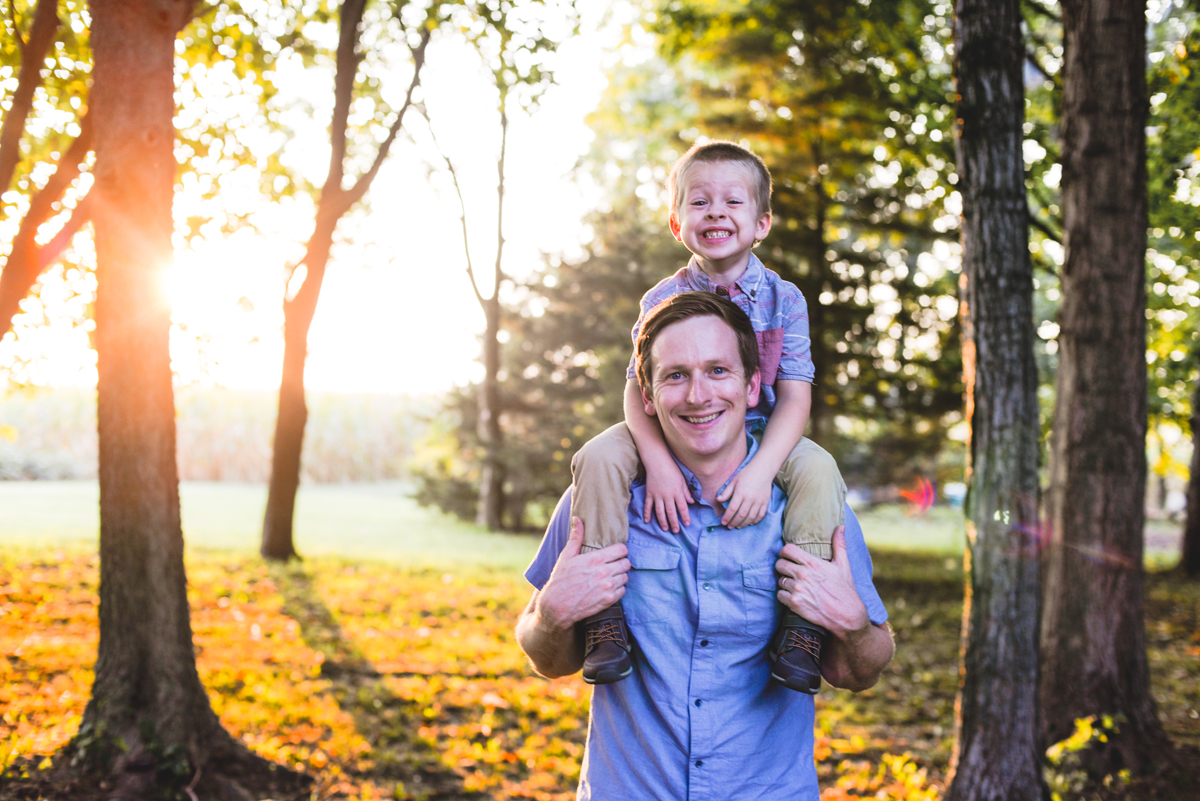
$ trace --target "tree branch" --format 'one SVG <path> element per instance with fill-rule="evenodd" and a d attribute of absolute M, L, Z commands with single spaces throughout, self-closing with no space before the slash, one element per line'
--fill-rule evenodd
<path fill-rule="evenodd" d="M 32 196 L 29 209 L 22 220 L 3 270 L 0 274 L 0 337 L 11 328 L 12 318 L 19 310 L 19 302 L 26 297 L 40 274 L 61 252 L 73 234 L 90 216 L 85 201 L 81 201 L 64 227 L 46 247 L 39 248 L 35 239 L 37 231 L 52 215 L 54 203 L 60 201 L 66 190 L 76 179 L 91 147 L 92 129 L 89 116 L 85 115 L 81 122 L 81 132 L 62 157 L 54 173 L 44 187 Z"/>
<path fill-rule="evenodd" d="M 387 136 L 381 145 L 369 170 L 357 180 L 355 184 L 346 194 L 345 205 L 347 209 L 363 197 L 369 188 L 387 156 L 391 146 L 400 131 L 406 111 L 412 106 L 414 92 L 420 82 L 421 71 L 424 63 L 426 49 L 431 37 L 432 31 L 429 27 L 422 31 L 420 43 L 412 52 L 414 67 L 414 72 L 403 104 L 390 128 Z"/>
<path fill-rule="evenodd" d="M 485 308 L 488 299 L 483 296 L 479 288 L 473 268 L 468 237 L 468 228 L 466 218 L 465 202 L 456 171 L 452 163 L 441 147 L 435 133 L 430 118 L 422 105 L 418 110 L 426 122 L 436 150 L 444 162 L 451 177 L 457 196 L 460 208 L 460 219 L 466 263 L 466 271 L 474 294 L 481 308 Z"/>
<path fill-rule="evenodd" d="M 1029 224 L 1040 232 L 1049 239 L 1061 245 L 1062 241 L 1061 233 L 1054 231 L 1049 224 L 1038 218 L 1030 208 L 1027 213 Z"/>
<path fill-rule="evenodd" d="M 20 160 L 20 142 L 24 134 L 28 115 L 31 111 L 34 93 L 42 82 L 42 68 L 60 24 L 56 0 L 38 0 L 27 41 L 22 43 L 13 5 L 10 1 L 10 12 L 21 52 L 21 63 L 18 75 L 18 84 L 12 98 L 12 103 L 0 128 L 0 195 L 7 191 L 11 184 L 13 175 Z"/>
<path fill-rule="evenodd" d="M 84 196 L 74 208 L 70 217 L 67 221 L 51 240 L 41 247 L 38 252 L 38 274 L 42 272 L 59 257 L 66 248 L 72 237 L 92 218 L 92 204 L 89 196 Z"/>
<path fill-rule="evenodd" d="M 331 150 L 329 171 L 322 192 L 322 199 L 334 197 L 342 192 L 342 180 L 344 176 L 344 162 L 347 150 L 347 126 L 357 71 L 360 59 L 356 51 L 361 33 L 361 25 L 366 0 L 345 0 L 341 9 L 339 41 L 336 57 L 335 92 L 335 102 L 330 132 Z"/>

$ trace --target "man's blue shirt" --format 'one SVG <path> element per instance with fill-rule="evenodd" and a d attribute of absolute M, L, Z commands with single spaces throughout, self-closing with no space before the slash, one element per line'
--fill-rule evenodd
<path fill-rule="evenodd" d="M 691 522 L 677 535 L 641 521 L 646 486 L 635 482 L 629 509 L 629 559 L 632 564 L 623 605 L 634 643 L 634 672 L 622 682 L 595 687 L 578 795 L 579 799 L 724 801 L 729 798 L 818 801 L 819 793 L 813 755 L 814 698 L 772 682 L 766 650 L 778 618 L 776 559 L 780 548 L 785 495 L 773 488 L 768 514 L 757 525 L 733 531 L 720 525 L 720 515 L 701 498 L 699 480 L 680 464 L 695 501 L 689 508 Z M 873 623 L 882 624 L 888 615 L 873 585 L 871 561 L 857 519 L 847 507 L 845 538 L 856 588 Z M 561 500 L 526 577 L 537 589 L 543 588 L 569 536 L 570 489 Z M 748 436 L 750 452 L 739 471 L 756 451 L 758 445 Z"/>

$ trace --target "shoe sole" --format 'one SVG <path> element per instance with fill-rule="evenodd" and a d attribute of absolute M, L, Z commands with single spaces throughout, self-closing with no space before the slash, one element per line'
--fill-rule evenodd
<path fill-rule="evenodd" d="M 770 677 L 785 687 L 791 690 L 805 694 L 814 695 L 818 693 L 820 687 L 814 688 L 809 684 L 799 686 L 794 683 L 789 683 L 789 681 L 772 672 Z"/>
<path fill-rule="evenodd" d="M 601 685 L 615 683 L 629 676 L 632 672 L 632 665 L 631 665 L 618 675 L 614 675 L 610 673 L 603 673 L 595 677 L 590 678 L 583 675 L 583 680 L 587 683 L 593 685 Z"/>

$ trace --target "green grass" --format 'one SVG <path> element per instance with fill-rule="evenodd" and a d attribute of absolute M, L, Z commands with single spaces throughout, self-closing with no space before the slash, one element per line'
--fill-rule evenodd
<path fill-rule="evenodd" d="M 480 528 L 421 507 L 405 495 L 405 485 L 398 481 L 362 484 L 302 485 L 296 503 L 295 546 L 302 555 L 373 559 L 414 566 L 461 564 L 523 570 L 532 557 L 538 542 L 535 537 L 488 534 Z M 0 482 L 0 547 L 97 547 L 98 534 L 98 484 L 94 481 Z M 188 550 L 258 551 L 267 488 L 262 485 L 208 482 L 181 482 L 180 490 L 184 535 Z"/>
<path fill-rule="evenodd" d="M 475 565 L 522 571 L 536 551 L 537 537 L 486 533 L 480 528 L 417 505 L 406 493 L 407 484 L 396 482 L 302 485 L 297 501 L 295 538 L 297 550 L 304 556 L 336 556 L 356 560 L 376 560 L 416 566 Z M 96 547 L 98 526 L 98 487 L 96 481 L 0 481 L 0 547 Z M 265 485 L 221 482 L 182 482 L 180 491 L 185 540 L 189 549 L 257 552 L 266 497 Z M 882 505 L 857 512 L 871 549 L 955 556 L 961 554 L 966 537 L 961 509 L 937 506 L 918 516 L 905 505 Z M 1176 563 L 1179 553 L 1179 524 L 1151 519 L 1146 526 L 1147 564 L 1160 568 Z"/>

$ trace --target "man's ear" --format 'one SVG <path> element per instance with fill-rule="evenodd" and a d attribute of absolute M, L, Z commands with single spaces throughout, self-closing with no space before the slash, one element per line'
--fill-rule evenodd
<path fill-rule="evenodd" d="M 757 406 L 759 400 L 761 385 L 761 380 L 760 371 L 756 370 L 752 375 L 747 386 L 747 409 L 751 409 Z"/>
<path fill-rule="evenodd" d="M 675 211 L 673 209 L 669 216 L 669 227 L 674 237 L 678 241 L 682 241 L 681 232 L 681 227 L 680 222 Z"/>
<path fill-rule="evenodd" d="M 656 410 L 653 399 L 649 393 L 645 389 L 639 385 L 640 392 L 642 397 L 644 410 L 647 415 L 652 416 L 656 416 Z"/>

